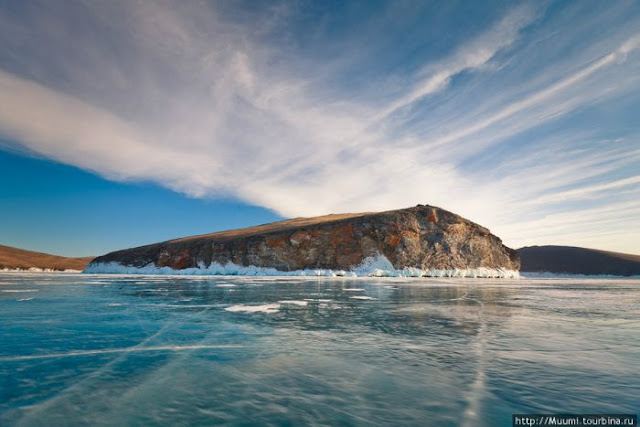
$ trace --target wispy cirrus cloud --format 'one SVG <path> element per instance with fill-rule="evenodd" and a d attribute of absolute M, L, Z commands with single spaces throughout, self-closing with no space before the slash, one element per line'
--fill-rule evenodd
<path fill-rule="evenodd" d="M 415 71 L 381 78 L 379 98 L 374 84 L 364 86 L 369 93 L 334 90 L 344 78 L 341 63 L 357 69 L 359 57 L 346 50 L 329 62 L 311 47 L 337 41 L 325 24 L 305 29 L 315 36 L 311 39 L 294 25 L 301 10 L 287 3 L 266 6 L 250 12 L 222 3 L 71 2 L 59 9 L 37 1 L 0 11 L 0 63 L 0 133 L 38 154 L 118 180 L 148 180 L 194 197 L 233 196 L 289 216 L 396 208 L 424 202 L 443 206 L 490 227 L 510 245 L 580 241 L 589 243 L 589 233 L 601 247 L 638 252 L 638 235 L 624 231 L 610 220 L 616 212 L 601 206 L 622 206 L 620 219 L 639 226 L 640 208 L 635 200 L 639 169 L 637 124 L 624 116 L 624 107 L 640 103 L 638 13 L 633 4 L 621 2 L 602 14 L 587 5 L 559 6 L 563 13 L 532 3 L 522 3 L 485 19 L 479 29 L 450 29 L 466 35 L 448 45 L 444 37 L 438 54 L 403 52 Z M 343 44 L 384 56 L 373 39 L 362 45 L 347 39 Z M 606 37 L 585 41 L 583 28 L 606 28 Z M 602 235 L 626 235 L 606 245 Z M 385 87 L 389 79 L 397 81 L 392 91 Z M 620 143 L 601 143 L 614 136 Z M 293 38 L 297 49 L 286 49 Z"/>
<path fill-rule="evenodd" d="M 502 50 L 512 45 L 518 38 L 522 29 L 530 25 L 539 15 L 541 11 L 537 9 L 530 2 L 515 7 L 510 11 L 488 30 L 460 47 L 456 52 L 435 64 L 428 64 L 420 71 L 412 88 L 378 113 L 374 119 L 378 120 L 414 103 L 433 93 L 443 90 L 450 85 L 452 78 L 461 73 L 480 70 L 484 67 Z"/>

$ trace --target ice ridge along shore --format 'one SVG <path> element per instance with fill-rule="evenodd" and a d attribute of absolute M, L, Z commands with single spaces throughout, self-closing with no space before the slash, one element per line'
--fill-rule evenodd
<path fill-rule="evenodd" d="M 208 266 L 202 265 L 195 268 L 189 268 L 177 270 L 170 267 L 158 267 L 152 264 L 142 267 L 124 266 L 116 262 L 102 263 L 93 263 L 83 272 L 90 274 L 130 274 L 153 275 L 214 275 L 237 276 L 310 276 L 333 277 L 441 277 L 464 278 L 520 278 L 519 271 L 496 268 L 452 269 L 447 270 L 437 269 L 422 270 L 417 268 L 406 267 L 397 271 L 383 255 L 365 259 L 363 263 L 352 270 L 310 269 L 287 271 L 282 271 L 272 268 L 249 266 L 241 266 L 231 263 L 225 265 L 214 263 Z"/>

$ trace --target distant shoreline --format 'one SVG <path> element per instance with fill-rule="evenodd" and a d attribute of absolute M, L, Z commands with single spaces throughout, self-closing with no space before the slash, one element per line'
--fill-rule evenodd
<path fill-rule="evenodd" d="M 91 256 L 85 257 L 68 257 L 33 251 L 2 245 L 0 245 L 0 272 L 4 271 L 21 272 L 82 272 L 86 267 L 95 257 Z"/>
<path fill-rule="evenodd" d="M 549 246 L 533 246 L 517 249 L 521 262 L 520 272 L 524 274 L 534 274 L 543 276 L 548 274 L 563 275 L 583 275 L 589 277 L 600 276 L 605 277 L 610 276 L 623 277 L 640 276 L 640 255 L 620 253 L 579 247 L 547 245 Z"/>
<path fill-rule="evenodd" d="M 72 269 L 68 269 L 60 270 L 62 269 L 42 268 L 38 268 L 32 267 L 27 269 L 23 268 L 0 268 L 0 273 L 78 273 L 78 274 L 83 272 L 83 270 Z"/>
<path fill-rule="evenodd" d="M 141 273 L 106 273 L 90 272 L 86 273 L 80 270 L 25 269 L 12 269 L 0 268 L 0 278 L 4 274 L 8 276 L 13 275 L 31 275 L 42 274 L 65 275 L 102 276 L 117 276 L 130 277 L 135 276 L 140 277 L 155 276 L 183 278 L 221 278 L 225 277 L 238 278 L 265 278 L 272 280 L 280 278 L 284 280 L 301 279 L 301 280 L 336 279 L 363 280 L 372 279 L 467 279 L 472 282 L 476 279 L 498 280 L 502 279 L 519 281 L 540 280 L 634 280 L 640 280 L 640 275 L 629 276 L 613 275 L 598 275 L 566 274 L 531 272 L 520 272 L 519 278 L 482 277 L 448 276 L 421 276 L 417 277 L 407 276 L 383 276 L 321 275 L 297 275 L 293 276 L 251 275 L 225 274 L 214 275 L 208 274 L 191 274 L 169 273 L 165 274 Z"/>
<path fill-rule="evenodd" d="M 561 273 L 520 271 L 520 277 L 523 279 L 640 279 L 640 275 L 627 275 L 587 274 L 583 274 Z"/>

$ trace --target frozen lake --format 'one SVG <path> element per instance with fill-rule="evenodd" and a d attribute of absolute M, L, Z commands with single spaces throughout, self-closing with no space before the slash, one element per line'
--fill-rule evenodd
<path fill-rule="evenodd" d="M 640 406 L 640 279 L 448 279 L 109 276 L 0 273 L 0 425 L 206 425 L 210 424 L 451 425 L 485 426 L 511 425 L 511 413 L 637 413 Z"/>

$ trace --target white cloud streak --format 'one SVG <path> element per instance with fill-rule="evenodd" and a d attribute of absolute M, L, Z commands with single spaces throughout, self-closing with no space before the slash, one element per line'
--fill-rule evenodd
<path fill-rule="evenodd" d="M 209 179 L 200 179 L 189 172 L 194 169 L 214 168 L 216 164 L 209 159 L 205 162 L 195 154 L 187 153 L 179 147 L 159 147 L 145 140 L 143 133 L 130 124 L 109 112 L 16 76 L 0 71 L 0 90 L 3 100 L 0 110 L 0 128 L 5 134 L 22 142 L 25 147 L 56 160 L 85 168 L 115 180 L 151 179 L 170 184 L 175 190 L 197 194 L 209 189 Z"/>
<path fill-rule="evenodd" d="M 640 176 L 635 176 L 623 179 L 602 184 L 587 186 L 565 191 L 548 194 L 534 200 L 535 204 L 542 204 L 552 202 L 565 202 L 569 200 L 579 200 L 592 197 L 598 197 L 601 192 L 610 190 L 619 189 L 625 187 L 635 186 L 640 183 Z"/>
<path fill-rule="evenodd" d="M 492 28 L 462 47 L 456 52 L 438 64 L 425 67 L 419 75 L 427 75 L 418 81 L 410 91 L 393 102 L 376 115 L 375 119 L 379 120 L 403 108 L 411 105 L 429 95 L 445 89 L 450 83 L 452 78 L 462 72 L 480 70 L 484 67 L 494 58 L 497 53 L 513 44 L 517 39 L 521 30 L 531 24 L 538 14 L 531 4 L 524 4 L 515 8 L 508 13 Z"/>

